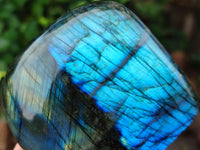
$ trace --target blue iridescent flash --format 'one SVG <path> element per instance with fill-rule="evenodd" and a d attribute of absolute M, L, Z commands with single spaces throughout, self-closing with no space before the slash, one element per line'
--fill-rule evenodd
<path fill-rule="evenodd" d="M 15 68 L 11 70 L 5 78 L 2 84 L 7 86 L 1 90 L 3 104 L 11 129 L 21 145 L 28 150 L 36 149 L 39 150 L 66 150 L 113 149 L 140 149 L 144 150 L 149 149 L 164 149 L 176 139 L 179 134 L 189 126 L 198 112 L 199 104 L 193 91 L 184 76 L 164 49 L 151 33 L 135 15 L 135 14 L 122 5 L 114 2 L 99 2 L 80 7 L 76 9 L 66 16 L 61 18 L 33 43 L 23 55 L 17 64 Z"/>

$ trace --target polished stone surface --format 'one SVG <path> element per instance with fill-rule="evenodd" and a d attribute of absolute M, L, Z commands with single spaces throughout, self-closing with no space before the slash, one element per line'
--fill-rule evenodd
<path fill-rule="evenodd" d="M 114 2 L 100 2 L 87 5 L 76 9 L 67 15 L 61 18 L 33 43 L 24 53 L 17 63 L 12 67 L 7 75 L 2 82 L 1 95 L 5 113 L 12 131 L 20 144 L 27 150 L 96 150 L 151 149 L 164 149 L 177 138 L 180 133 L 188 127 L 198 112 L 199 104 L 193 91 L 182 73 L 164 49 L 151 33 L 133 13 L 122 5 Z"/>

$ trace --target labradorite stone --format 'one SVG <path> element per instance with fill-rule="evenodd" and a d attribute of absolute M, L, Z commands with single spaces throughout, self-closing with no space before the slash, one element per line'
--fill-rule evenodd
<path fill-rule="evenodd" d="M 2 102 L 6 116 L 12 131 L 17 140 L 24 149 L 29 150 L 101 150 L 164 149 L 177 138 L 180 133 L 188 127 L 198 112 L 199 104 L 195 95 L 191 87 L 184 76 L 168 54 L 155 38 L 145 25 L 128 9 L 124 6 L 115 2 L 97 2 L 76 9 L 61 18 L 34 41 L 10 70 L 2 82 L 1 95 Z"/>

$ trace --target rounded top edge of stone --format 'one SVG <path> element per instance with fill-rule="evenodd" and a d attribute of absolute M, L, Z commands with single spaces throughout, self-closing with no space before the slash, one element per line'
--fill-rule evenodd
<path fill-rule="evenodd" d="M 104 10 L 109 9 L 114 9 L 123 10 L 121 9 L 125 10 L 127 9 L 124 5 L 117 2 L 111 1 L 95 1 L 97 2 L 93 2 L 88 4 L 82 5 L 74 9 L 70 10 L 69 10 L 63 15 L 59 18 L 58 18 L 56 22 L 51 25 L 50 26 L 47 30 L 47 34 L 48 33 L 58 28 L 62 25 L 67 22 L 72 18 L 78 16 L 79 14 L 87 12 L 96 8 Z"/>

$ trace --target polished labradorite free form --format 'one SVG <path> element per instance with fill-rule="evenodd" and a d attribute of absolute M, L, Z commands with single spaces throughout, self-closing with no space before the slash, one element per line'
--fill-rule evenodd
<path fill-rule="evenodd" d="M 199 105 L 191 88 L 185 78 L 164 49 L 150 32 L 136 16 L 132 12 L 122 5 L 114 2 L 101 2 L 87 5 L 76 9 L 67 15 L 61 18 L 34 42 L 24 53 L 18 62 L 10 71 L 2 82 L 1 96 L 10 127 L 21 146 L 27 150 L 98 150 L 149 149 L 164 149 L 175 140 L 178 135 L 189 125 L 197 114 Z"/>

